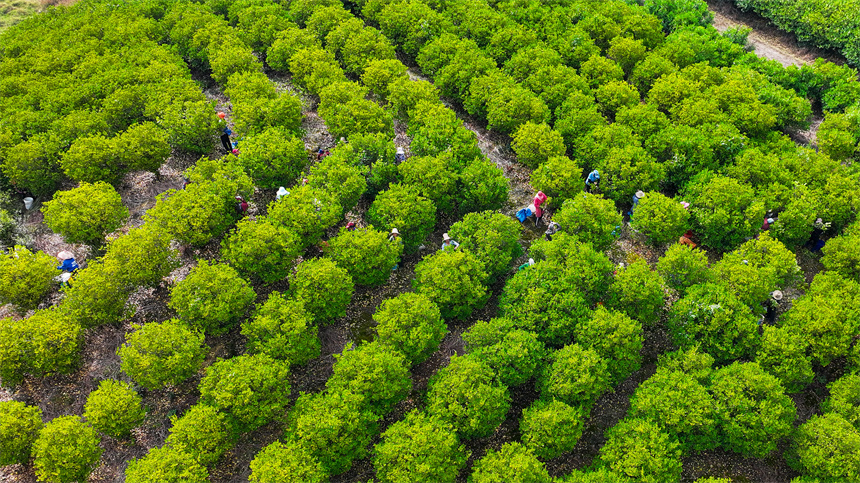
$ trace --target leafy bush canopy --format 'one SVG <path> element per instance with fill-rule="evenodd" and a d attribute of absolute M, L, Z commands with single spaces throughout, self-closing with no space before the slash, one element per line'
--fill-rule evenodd
<path fill-rule="evenodd" d="M 42 210 L 45 217 L 45 224 L 54 231 L 62 235 L 67 242 L 74 244 L 79 243 L 102 246 L 105 236 L 123 225 L 129 216 L 129 210 L 123 205 L 120 195 L 106 182 L 97 182 L 93 184 L 83 183 L 78 187 L 71 190 L 55 193 L 53 200 L 44 203 Z"/>
<path fill-rule="evenodd" d="M 198 371 L 202 366 L 208 347 L 204 345 L 204 335 L 175 319 L 159 323 L 151 322 L 139 327 L 136 331 L 127 335 L 125 343 L 116 351 L 120 357 L 122 370 L 138 384 L 148 389 L 158 389 L 168 384 L 177 385 Z"/>
<path fill-rule="evenodd" d="M 69 373 L 76 368 L 80 358 L 80 348 L 83 342 L 83 328 L 67 316 L 56 310 L 37 311 L 30 318 L 17 320 L 10 318 L 0 320 L 0 373 L 4 386 L 10 387 L 19 384 L 28 373 L 37 376 L 58 373 Z"/>
<path fill-rule="evenodd" d="M 439 306 L 442 316 L 447 319 L 452 318 L 459 319 L 467 317 L 475 310 L 482 308 L 489 298 L 489 294 L 485 285 L 487 274 L 482 264 L 474 254 L 460 250 L 443 250 L 425 258 L 416 266 L 413 286 L 417 293 L 425 295 Z"/>
<path fill-rule="evenodd" d="M 346 309 L 350 302 L 354 291 L 353 281 L 348 272 L 329 259 L 324 257 L 305 261 L 300 264 L 290 282 L 290 295 L 302 303 L 307 311 L 317 323 L 328 324 L 345 315 Z"/>
<path fill-rule="evenodd" d="M 0 405 L 0 465 L 4 466 L 18 463 L 25 464 L 29 461 L 32 448 L 43 426 L 41 410 L 35 406 L 29 406 L 22 402 L 16 401 L 2 401 Z"/>
<path fill-rule="evenodd" d="M 401 352 L 412 365 L 422 362 L 428 358 L 436 349 L 447 332 L 447 327 L 436 304 L 431 301 L 427 296 L 412 292 L 407 292 L 383 301 L 373 316 L 375 322 L 379 342 Z"/>
<path fill-rule="evenodd" d="M 211 263 L 201 259 L 196 266 L 190 271 L 187 277 L 171 289 L 171 298 L 168 305 L 177 312 L 179 318 L 193 328 L 212 335 L 219 335 L 228 331 L 234 323 L 244 316 L 246 310 L 253 301 L 256 295 L 248 283 L 240 277 L 236 271 L 228 265 Z"/>
<path fill-rule="evenodd" d="M 520 431 L 522 435 L 523 443 L 541 459 L 551 459 L 565 452 L 573 450 L 582 434 L 585 420 L 587 415 L 582 409 L 570 406 L 558 400 L 538 400 L 523 411 L 523 416 L 520 422 Z"/>
<path fill-rule="evenodd" d="M 178 483 L 182 482 L 195 483 L 203 483 L 208 481 L 208 472 L 206 468 L 197 463 L 191 455 L 168 444 L 159 448 L 153 448 L 144 456 L 130 461 L 125 472 L 126 482 L 131 483 L 144 483 L 150 481 L 158 481 L 166 483 Z"/>
<path fill-rule="evenodd" d="M 301 253 L 301 241 L 297 235 L 288 229 L 277 226 L 264 217 L 258 217 L 257 220 L 244 219 L 237 223 L 236 229 L 226 238 L 221 242 L 222 256 L 228 263 L 246 276 L 256 277 L 265 282 L 270 283 L 284 279 L 296 259 Z"/>
<path fill-rule="evenodd" d="M 22 246 L 15 246 L 11 251 L 0 256 L 0 303 L 6 304 L 11 303 L 19 313 L 36 308 L 41 300 L 54 284 L 54 277 L 61 272 L 56 268 L 58 262 L 55 258 L 43 252 L 34 253 Z"/>
<path fill-rule="evenodd" d="M 131 430 L 142 422 L 145 415 L 141 397 L 133 390 L 130 384 L 112 380 L 103 380 L 97 389 L 90 394 L 84 407 L 84 416 L 93 427 L 106 434 L 117 437 L 126 437 L 130 434 Z"/>
<path fill-rule="evenodd" d="M 514 328 L 514 324 L 511 320 L 495 318 L 487 322 L 479 321 L 462 335 L 468 353 L 473 354 L 475 358 L 489 365 L 494 371 L 501 382 L 508 386 L 514 386 L 525 383 L 538 371 L 545 353 L 544 345 L 534 332 Z"/>
<path fill-rule="evenodd" d="M 77 481 L 85 481 L 98 464 L 103 451 L 99 446 L 99 437 L 95 429 L 83 423 L 78 416 L 69 415 L 56 418 L 47 423 L 40 433 L 33 446 L 34 465 L 36 474 L 39 480 L 60 483 L 69 483 Z"/>
<path fill-rule="evenodd" d="M 209 466 L 217 462 L 221 455 L 233 446 L 234 438 L 234 430 L 227 416 L 211 406 L 196 404 L 187 411 L 180 417 L 171 416 L 170 420 L 172 425 L 166 441 L 171 447 L 190 456 L 201 466 Z"/>
<path fill-rule="evenodd" d="M 250 463 L 251 473 L 249 480 L 254 483 L 267 483 L 273 481 L 278 481 L 286 483 L 323 483 L 328 481 L 328 475 L 310 451 L 301 443 L 294 440 L 289 440 L 285 442 L 275 441 L 261 450 Z"/>
<path fill-rule="evenodd" d="M 681 471 L 681 451 L 676 439 L 662 431 L 660 424 L 642 419 L 626 418 L 606 432 L 607 441 L 600 451 L 600 461 L 613 471 L 640 481 L 650 483 L 667 483 L 680 481 Z"/>
<path fill-rule="evenodd" d="M 432 231 L 436 218 L 436 206 L 432 201 L 420 195 L 417 188 L 404 184 L 391 184 L 388 189 L 378 194 L 367 214 L 369 220 L 374 227 L 389 232 L 394 228 L 398 229 L 404 245 L 404 250 L 408 253 L 414 252 Z"/>
<path fill-rule="evenodd" d="M 536 381 L 543 398 L 554 398 L 573 406 L 589 407 L 601 394 L 610 388 L 610 374 L 607 362 L 593 349 L 583 347 L 577 344 L 570 344 L 550 355 L 551 363 L 544 366 L 544 371 Z"/>
<path fill-rule="evenodd" d="M 448 232 L 451 237 L 460 243 L 459 249 L 465 251 L 473 253 L 483 264 L 486 271 L 493 280 L 509 270 L 511 262 L 522 254 L 522 249 L 518 242 L 522 229 L 519 223 L 510 217 L 499 213 L 485 211 L 483 212 L 466 214 L 461 221 L 454 223 L 450 228 Z"/>
<path fill-rule="evenodd" d="M 345 267 L 349 274 L 357 285 L 375 286 L 383 284 L 390 278 L 391 268 L 399 261 L 404 245 L 388 240 L 390 234 L 370 228 L 351 230 L 342 229 L 337 236 L 329 240 L 325 255 L 333 259 L 338 266 Z"/>
<path fill-rule="evenodd" d="M 402 354 L 386 345 L 375 341 L 353 348 L 348 346 L 336 359 L 332 375 L 326 383 L 327 389 L 331 392 L 349 392 L 364 398 L 364 404 L 380 416 L 389 412 L 395 404 L 406 397 L 412 386 L 406 362 Z"/>
<path fill-rule="evenodd" d="M 301 365 L 320 355 L 320 345 L 317 328 L 311 315 L 306 311 L 302 302 L 290 299 L 278 292 L 272 292 L 265 304 L 259 305 L 253 318 L 245 321 L 242 326 L 242 333 L 247 339 L 247 348 L 250 353 L 261 353 L 277 359 L 285 361 L 292 365 Z"/>
<path fill-rule="evenodd" d="M 514 483 L 524 483 L 528 482 L 543 483 L 550 483 L 552 479 L 543 465 L 529 448 L 518 442 L 512 442 L 504 444 L 499 451 L 489 450 L 485 456 L 474 464 L 469 480 L 472 483 L 490 483 L 496 481 L 506 481 Z"/>
<path fill-rule="evenodd" d="M 600 251 L 606 250 L 618 236 L 622 222 L 622 217 L 612 201 L 605 199 L 600 195 L 595 195 L 587 193 L 583 193 L 566 200 L 558 213 L 554 215 L 554 221 L 558 222 L 563 231 L 577 237 L 581 240 L 592 244 L 594 248 Z"/>

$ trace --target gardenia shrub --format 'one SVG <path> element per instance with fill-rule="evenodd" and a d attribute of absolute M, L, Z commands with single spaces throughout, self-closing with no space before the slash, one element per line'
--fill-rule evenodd
<path fill-rule="evenodd" d="M 258 278 L 264 282 L 271 283 L 284 279 L 302 251 L 301 241 L 296 234 L 285 228 L 277 226 L 264 217 L 259 217 L 255 220 L 245 219 L 238 222 L 235 231 L 222 241 L 221 257 L 244 275 Z"/>
<path fill-rule="evenodd" d="M 641 363 L 641 351 L 643 342 L 642 325 L 621 312 L 607 309 L 599 305 L 592 317 L 579 325 L 576 329 L 576 340 L 581 346 L 594 349 L 600 357 L 606 361 L 612 384 L 617 384 L 625 379 L 639 368 Z"/>
<path fill-rule="evenodd" d="M 390 278 L 391 268 L 396 265 L 403 251 L 403 245 L 394 241 L 387 241 L 390 234 L 370 228 L 350 230 L 343 228 L 336 237 L 328 240 L 328 245 L 324 250 L 326 256 L 332 259 L 341 267 L 345 267 L 349 274 L 357 285 L 376 286 L 383 284 Z"/>
<path fill-rule="evenodd" d="M 459 249 L 474 254 L 483 265 L 491 279 L 495 279 L 510 269 L 511 261 L 522 254 L 522 248 L 518 242 L 522 229 L 519 223 L 509 216 L 489 211 L 466 214 L 461 221 L 454 223 L 450 228 L 448 232 L 451 237 L 460 243 Z"/>
<path fill-rule="evenodd" d="M 228 331 L 236 321 L 244 317 L 246 311 L 257 295 L 249 285 L 230 265 L 211 263 L 201 259 L 184 279 L 171 289 L 171 298 L 167 305 L 175 310 L 179 318 L 191 326 L 210 335 L 219 335 Z"/>
<path fill-rule="evenodd" d="M 97 466 L 103 451 L 99 444 L 99 437 L 95 429 L 88 425 L 83 423 L 78 416 L 70 415 L 56 418 L 47 423 L 41 431 L 33 446 L 34 467 L 37 478 L 42 481 L 61 483 L 68 483 L 87 480 L 89 475 Z"/>
<path fill-rule="evenodd" d="M 52 200 L 44 203 L 42 209 L 45 224 L 53 231 L 62 235 L 67 242 L 74 244 L 79 243 L 100 246 L 104 241 L 105 236 L 123 225 L 129 216 L 129 211 L 123 204 L 120 196 L 111 185 L 104 182 L 97 182 L 93 184 L 83 183 L 78 187 L 71 190 L 57 192 Z"/>
<path fill-rule="evenodd" d="M 676 241 L 688 229 L 689 212 L 681 203 L 658 192 L 654 191 L 645 194 L 634 208 L 631 224 L 636 229 L 648 237 L 654 245 L 658 246 Z"/>
<path fill-rule="evenodd" d="M 764 325 L 761 344 L 756 355 L 755 361 L 766 371 L 779 379 L 789 393 L 797 393 L 813 380 L 814 376 L 811 359 L 807 354 L 809 344 L 804 338 L 794 327 L 779 327 Z"/>
<path fill-rule="evenodd" d="M 16 319 L 8 318 L 0 320 L 0 376 L 5 387 L 12 387 L 23 381 L 25 375 L 41 376 L 57 373 L 69 373 L 76 368 L 80 357 L 80 348 L 83 343 L 83 328 L 73 320 L 56 310 L 43 310 L 35 313 L 27 319 Z"/>
<path fill-rule="evenodd" d="M 853 481 L 860 478 L 860 453 L 856 450 L 860 443 L 860 432 L 840 415 L 835 413 L 820 415 L 815 415 L 798 428 L 793 442 L 792 455 L 788 458 L 806 475 L 826 481 Z"/>
<path fill-rule="evenodd" d="M 420 195 L 419 190 L 412 186 L 398 183 L 390 185 L 388 189 L 378 194 L 368 211 L 368 219 L 375 228 L 390 232 L 392 228 L 397 228 L 403 241 L 405 253 L 413 253 L 432 231 L 435 224 L 436 214 L 436 206 L 432 201 Z"/>
<path fill-rule="evenodd" d="M 206 468 L 197 463 L 192 456 L 179 449 L 168 445 L 157 448 L 153 448 L 144 456 L 130 461 L 125 472 L 125 482 L 130 483 L 145 483 L 155 481 L 166 483 L 204 483 L 208 481 L 209 474 Z"/>
<path fill-rule="evenodd" d="M 347 346 L 341 354 L 337 355 L 332 374 L 325 385 L 330 392 L 338 392 L 347 391 L 364 398 L 364 404 L 380 416 L 387 414 L 395 404 L 407 396 L 412 386 L 406 361 L 402 354 L 386 345 L 375 341 L 355 347 Z"/>
<path fill-rule="evenodd" d="M 581 407 L 572 407 L 558 400 L 538 400 L 524 410 L 520 425 L 520 432 L 524 444 L 540 458 L 546 460 L 554 458 L 565 452 L 573 450 L 582 434 L 587 413 Z"/>
<path fill-rule="evenodd" d="M 658 423 L 640 419 L 624 419 L 606 432 L 607 441 L 600 451 L 600 461 L 615 472 L 645 483 L 670 483 L 680 481 L 682 468 L 681 451 L 676 440 L 662 431 Z"/>
<path fill-rule="evenodd" d="M 58 310 L 85 328 L 89 328 L 105 324 L 117 323 L 133 315 L 135 308 L 125 306 L 133 288 L 127 284 L 122 273 L 123 267 L 109 259 L 90 262 L 86 268 L 78 270 L 70 287 L 64 290 L 66 295 Z"/>
<path fill-rule="evenodd" d="M 447 319 L 453 318 L 460 319 L 467 317 L 476 309 L 482 308 L 490 296 L 485 285 L 487 275 L 481 262 L 471 253 L 459 250 L 443 250 L 424 258 L 415 268 L 415 277 L 413 281 L 413 288 L 420 294 L 424 294 L 439 306 L 442 316 Z"/>
<path fill-rule="evenodd" d="M 755 199 L 755 193 L 752 187 L 732 178 L 716 176 L 706 172 L 694 179 L 687 185 L 686 196 L 691 204 L 690 210 L 696 231 L 702 238 L 703 244 L 721 251 L 732 250 L 746 239 L 755 235 L 760 228 L 765 212 L 764 205 Z"/>
<path fill-rule="evenodd" d="M 637 259 L 616 271 L 614 280 L 606 297 L 607 306 L 624 313 L 646 325 L 650 326 L 655 324 L 659 321 L 664 310 L 665 295 L 663 279 L 659 273 L 652 271 L 648 263 L 641 258 Z"/>
<path fill-rule="evenodd" d="M 566 200 L 571 199 L 583 191 L 582 169 L 576 162 L 565 156 L 554 156 L 549 158 L 532 172 L 531 183 L 537 189 L 542 191 L 549 196 L 551 205 L 555 207 L 561 207 Z"/>
<path fill-rule="evenodd" d="M 177 385 L 194 374 L 201 368 L 208 348 L 204 343 L 204 335 L 198 331 L 192 329 L 174 318 L 161 323 L 151 322 L 137 327 L 137 330 L 127 335 L 125 343 L 117 349 L 117 353 L 120 357 L 122 371 L 138 384 L 148 389 L 159 389 L 167 385 Z"/>
<path fill-rule="evenodd" d="M 182 264 L 178 251 L 170 248 L 172 239 L 167 232 L 146 224 L 140 227 L 132 229 L 126 234 L 111 240 L 107 247 L 103 261 L 114 269 L 119 274 L 121 282 L 131 289 L 141 286 L 152 287 L 157 287 L 167 275 Z"/>
<path fill-rule="evenodd" d="M 552 219 L 560 224 L 562 231 L 577 237 L 582 241 L 591 243 L 597 251 L 607 250 L 620 233 L 620 227 L 622 223 L 622 217 L 611 200 L 604 199 L 601 195 L 596 195 L 588 193 L 582 193 L 571 198 L 564 203 L 560 211 Z"/>
<path fill-rule="evenodd" d="M 668 285 L 677 291 L 683 296 L 689 287 L 711 281 L 712 275 L 709 268 L 706 252 L 700 250 L 695 250 L 686 245 L 676 244 L 671 246 L 659 260 L 656 266 L 657 272 L 661 275 Z"/>
<path fill-rule="evenodd" d="M 610 376 L 607 361 L 600 357 L 596 351 L 590 348 L 584 348 L 577 344 L 570 344 L 548 356 L 551 362 L 544 366 L 544 370 L 535 383 L 544 398 L 556 398 L 570 405 L 588 407 L 605 391 L 610 388 Z"/>
<path fill-rule="evenodd" d="M 22 402 L 16 401 L 2 401 L 0 405 L 0 465 L 4 466 L 18 463 L 25 464 L 29 461 L 32 448 L 43 426 L 41 410 L 35 406 L 29 406 Z"/>
<path fill-rule="evenodd" d="M 258 305 L 254 317 L 246 320 L 242 326 L 242 333 L 247 339 L 248 352 L 265 354 L 273 358 L 285 361 L 292 365 L 301 365 L 320 355 L 320 344 L 317 327 L 313 322 L 312 316 L 306 311 L 302 302 L 290 299 L 276 291 L 271 293 L 265 304 Z"/>
<path fill-rule="evenodd" d="M 0 304 L 12 304 L 19 313 L 36 308 L 41 300 L 48 292 L 54 283 L 54 277 L 61 273 L 56 267 L 59 263 L 56 258 L 42 252 L 34 253 L 22 246 L 15 246 L 11 251 L 0 256 Z"/>
<path fill-rule="evenodd" d="M 530 449 L 517 441 L 504 444 L 499 451 L 488 450 L 485 456 L 474 464 L 470 478 L 471 483 L 489 483 L 503 481 L 514 483 L 551 483 L 552 479 L 544 466 Z"/>
<path fill-rule="evenodd" d="M 405 292 L 395 297 L 384 300 L 372 317 L 376 323 L 377 339 L 380 343 L 388 346 L 402 353 L 413 366 L 426 360 L 437 348 L 447 332 L 447 326 L 442 318 L 438 306 L 426 296 L 413 292 Z"/>
<path fill-rule="evenodd" d="M 335 196 L 328 192 L 307 185 L 290 189 L 290 194 L 269 204 L 268 209 L 268 220 L 273 224 L 293 232 L 300 237 L 303 248 L 318 243 L 326 229 L 334 225 L 342 217 L 343 209 Z"/>
<path fill-rule="evenodd" d="M 143 421 L 145 414 L 141 398 L 132 388 L 130 384 L 113 380 L 102 380 L 99 385 L 98 389 L 90 393 L 84 408 L 84 416 L 93 427 L 104 433 L 115 437 L 122 438 L 129 436 L 133 428 L 137 426 Z"/>
<path fill-rule="evenodd" d="M 318 324 L 329 324 L 346 314 L 346 308 L 350 303 L 354 290 L 353 282 L 348 272 L 329 259 L 325 258 L 318 258 L 304 261 L 300 264 L 290 282 L 290 295 L 304 304 L 305 308 Z"/>
<path fill-rule="evenodd" d="M 308 154 L 300 137 L 295 137 L 289 130 L 279 127 L 269 127 L 256 134 L 246 136 L 240 143 L 239 147 L 241 151 L 240 162 L 244 169 L 254 180 L 255 184 L 263 188 L 275 188 L 281 185 L 292 185 L 309 163 Z"/>
<path fill-rule="evenodd" d="M 510 320 L 502 318 L 495 318 L 487 322 L 479 321 L 461 336 L 465 342 L 467 352 L 491 367 L 501 382 L 507 386 L 514 386 L 525 383 L 534 375 L 542 363 L 545 353 L 545 347 L 534 332 L 515 328 L 515 324 Z"/>
<path fill-rule="evenodd" d="M 196 404 L 190 408 L 180 417 L 174 415 L 170 417 L 171 424 L 170 433 L 166 439 L 169 446 L 189 455 L 201 466 L 210 466 L 217 462 L 224 453 L 233 447 L 235 440 L 235 432 L 228 418 L 225 414 L 210 406 L 201 404 Z"/>
<path fill-rule="evenodd" d="M 823 412 L 831 412 L 838 413 L 850 423 L 856 427 L 860 426 L 860 375 L 854 374 L 847 374 L 828 385 L 830 392 L 830 396 L 826 399 L 822 405 Z"/>
<path fill-rule="evenodd" d="M 248 481 L 254 483 L 269 483 L 275 481 L 286 483 L 326 483 L 329 477 L 327 473 L 313 455 L 301 442 L 294 440 L 288 440 L 285 442 L 275 441 L 258 452 L 250 464 L 251 473 Z"/>

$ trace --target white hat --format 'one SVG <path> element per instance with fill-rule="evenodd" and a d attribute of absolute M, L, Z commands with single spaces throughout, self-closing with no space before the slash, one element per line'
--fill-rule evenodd
<path fill-rule="evenodd" d="M 405 152 L 403 148 L 401 147 L 397 147 L 396 152 L 398 154 L 405 154 Z"/>
<path fill-rule="evenodd" d="M 531 266 L 535 264 L 535 262 L 533 258 L 529 258 L 528 261 L 529 265 Z"/>
<path fill-rule="evenodd" d="M 772 292 L 771 295 L 774 300 L 779 301 L 783 299 L 783 294 L 780 290 L 776 290 Z"/>
<path fill-rule="evenodd" d="M 643 191 L 639 190 L 635 193 L 635 195 L 636 197 L 641 199 L 642 198 L 646 195 L 645 194 Z"/>
<path fill-rule="evenodd" d="M 57 258 L 61 260 L 72 259 L 74 258 L 74 254 L 69 251 L 62 251 L 57 254 Z"/>
<path fill-rule="evenodd" d="M 392 234 L 398 234 L 399 236 L 399 232 L 397 228 L 392 228 L 391 233 Z"/>
<path fill-rule="evenodd" d="M 768 224 L 772 224 L 774 223 L 774 219 L 772 218 L 767 218 L 767 220 L 766 220 Z"/>
<path fill-rule="evenodd" d="M 446 241 L 450 240 L 450 237 L 448 233 L 443 233 L 443 240 Z"/>

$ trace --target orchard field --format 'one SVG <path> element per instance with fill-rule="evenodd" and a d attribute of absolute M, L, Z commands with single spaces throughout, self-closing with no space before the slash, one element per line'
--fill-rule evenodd
<path fill-rule="evenodd" d="M 812 482 L 860 480 L 860 171 L 860 85 L 855 69 L 826 61 L 787 66 L 753 54 L 744 29 L 715 30 L 706 4 L 699 0 L 500 0 L 205 0 L 136 0 L 119 3 L 87 0 L 46 9 L 0 33 L 0 289 L 0 474 L 5 482 L 256 482 Z M 539 190 L 548 195 L 542 220 L 515 218 Z M 80 267 L 66 284 L 57 282 L 60 251 L 71 251 Z M 601 180 L 584 189 L 593 170 Z M 544 236 L 551 221 L 561 230 Z"/>

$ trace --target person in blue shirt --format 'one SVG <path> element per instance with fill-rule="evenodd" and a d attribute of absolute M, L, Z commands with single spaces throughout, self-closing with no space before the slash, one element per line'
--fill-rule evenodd
<path fill-rule="evenodd" d="M 68 251 L 61 251 L 57 256 L 58 259 L 62 260 L 62 263 L 58 266 L 56 268 L 65 272 L 72 273 L 78 269 L 79 269 L 79 265 L 76 262 L 72 253 Z"/>
<path fill-rule="evenodd" d="M 455 240 L 451 239 L 448 233 L 443 233 L 443 241 L 441 245 L 440 251 L 445 250 L 449 248 L 455 249 L 455 250 L 459 247 L 459 243 Z"/>
<path fill-rule="evenodd" d="M 596 169 L 589 173 L 586 179 L 585 184 L 585 192 L 590 193 L 592 189 L 599 186 L 600 178 L 599 171 Z"/>

